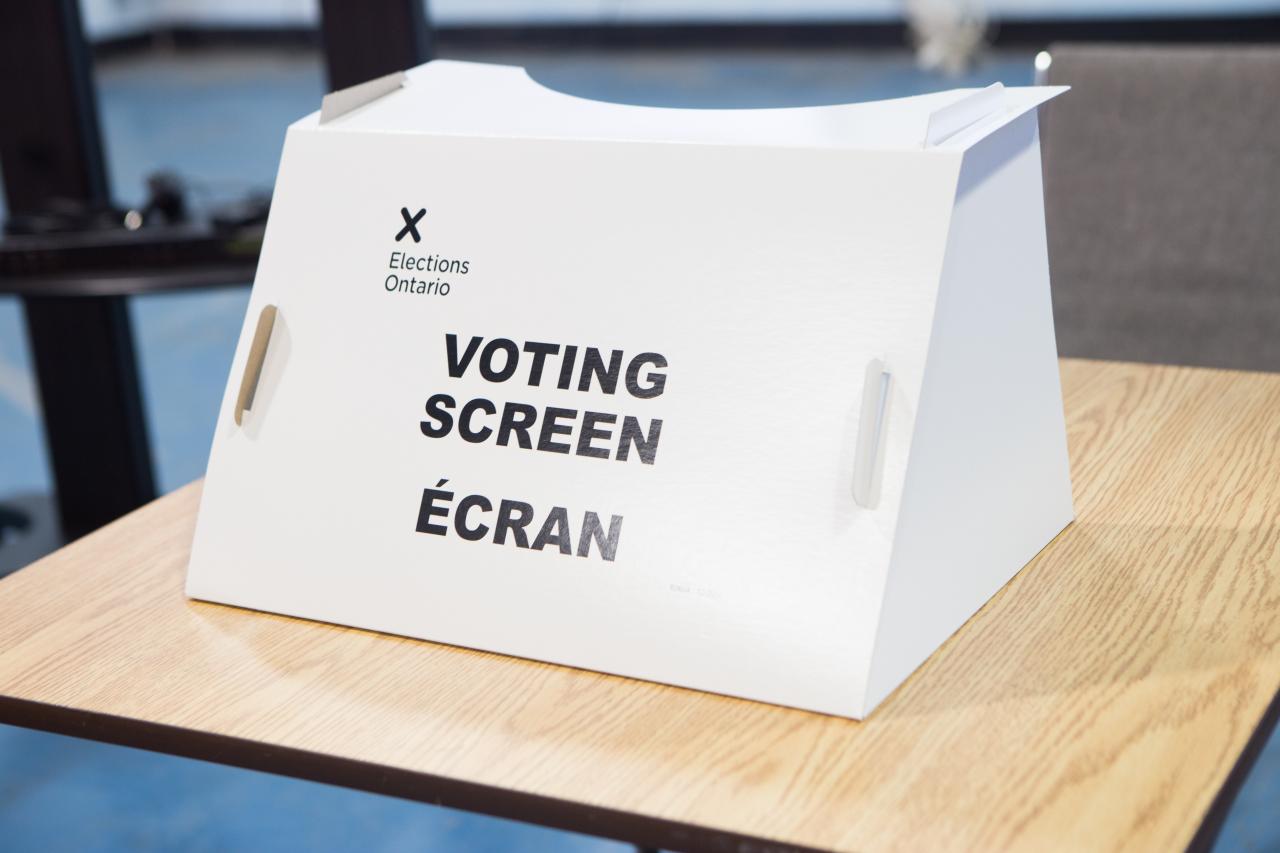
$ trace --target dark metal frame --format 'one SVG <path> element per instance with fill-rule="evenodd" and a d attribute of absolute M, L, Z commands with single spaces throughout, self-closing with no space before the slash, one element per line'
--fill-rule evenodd
<path fill-rule="evenodd" d="M 431 30 L 428 24 L 424 0 L 321 0 L 321 36 L 330 90 L 337 90 L 421 64 L 431 58 L 433 51 Z"/>
<path fill-rule="evenodd" d="M 62 531 L 66 538 L 74 539 L 154 499 L 156 487 L 126 296 L 169 289 L 236 284 L 253 280 L 262 228 L 220 229 L 198 225 L 146 226 L 136 231 L 115 228 L 10 236 L 0 245 L 0 293 L 18 293 L 23 299 Z M 76 0 L 0 3 L 0 103 L 5 103 L 5 120 L 0 123 L 0 154 L 10 218 L 41 216 L 58 207 L 112 213 L 91 74 L 91 61 Z M 322 29 L 331 87 L 339 88 L 419 64 L 429 58 L 430 34 L 422 0 L 324 0 Z"/>
<path fill-rule="evenodd" d="M 153 499 L 156 493 L 127 304 L 121 296 L 32 295 L 23 298 L 64 536 L 74 538 Z M 62 201 L 88 208 L 107 208 L 110 201 L 89 63 L 76 0 L 49 0 L 36 3 L 0 3 L 0 103 L 5 103 L 6 117 L 0 124 L 0 160 L 10 215 L 41 212 Z"/>
<path fill-rule="evenodd" d="M 771 21 L 738 22 L 620 22 L 605 24 L 501 25 L 436 27 L 433 34 L 441 51 L 464 49 L 615 50 L 624 49 L 791 49 L 816 48 L 901 49 L 912 43 L 909 25 L 904 21 L 817 20 L 794 23 Z M 1066 18 L 993 21 L 989 36 L 996 47 L 1036 49 L 1055 41 L 1153 42 L 1166 43 L 1231 43 L 1280 41 L 1280 14 L 1243 16 Z M 221 37 L 216 33 L 177 29 L 172 34 L 178 43 L 207 43 Z M 235 39 L 230 31 L 224 37 Z"/>
<path fill-rule="evenodd" d="M 818 20 L 790 23 L 776 21 L 732 22 L 673 21 L 510 25 L 447 25 L 429 29 L 437 52 L 479 49 L 560 50 L 694 49 L 710 50 L 826 48 L 899 49 L 910 43 L 908 25 L 902 21 Z M 1010 20 L 994 22 L 990 38 L 997 47 L 1043 48 L 1053 41 L 1153 42 L 1165 43 L 1231 43 L 1280 41 L 1280 14 L 1184 17 L 1120 17 Z M 318 41 L 314 29 L 290 25 L 268 28 L 175 26 L 106 39 L 95 44 L 95 51 L 105 55 L 145 48 L 157 40 L 184 48 L 234 46 L 315 47 Z"/>

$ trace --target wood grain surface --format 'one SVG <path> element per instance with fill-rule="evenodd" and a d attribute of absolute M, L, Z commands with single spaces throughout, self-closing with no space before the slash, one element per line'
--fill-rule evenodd
<path fill-rule="evenodd" d="M 270 762 L 314 754 L 319 769 L 344 760 L 384 767 L 397 779 L 421 777 L 462 804 L 519 816 L 564 825 L 618 836 L 651 826 L 647 839 L 704 848 L 749 837 L 789 845 L 857 850 L 1174 849 L 1188 844 L 1280 686 L 1280 375 L 1066 360 L 1063 378 L 1078 519 L 863 723 L 593 673 L 187 600 L 181 589 L 200 485 L 194 483 L 0 582 L 0 690 L 12 721 L 72 730 L 78 715 L 107 715 L 133 733 L 162 723 L 172 745 L 187 736 L 269 744 L 257 765 L 308 775 Z M 475 794 L 511 792 L 524 809 Z"/>

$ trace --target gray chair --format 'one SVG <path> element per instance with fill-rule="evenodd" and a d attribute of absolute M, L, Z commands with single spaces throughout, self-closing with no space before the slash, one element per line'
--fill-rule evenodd
<path fill-rule="evenodd" d="M 1074 87 L 1044 110 L 1042 135 L 1050 264 L 1060 355 L 1280 371 L 1280 47 L 1052 46 L 1047 82 Z"/>

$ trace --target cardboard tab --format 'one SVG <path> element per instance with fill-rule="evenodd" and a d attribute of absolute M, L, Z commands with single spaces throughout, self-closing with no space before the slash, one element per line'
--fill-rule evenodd
<path fill-rule="evenodd" d="M 1002 106 L 1004 90 L 1003 84 L 996 82 L 954 103 L 934 111 L 929 117 L 924 146 L 929 147 L 935 146 L 988 117 Z"/>
<path fill-rule="evenodd" d="M 407 76 L 404 71 L 399 71 L 334 92 L 324 96 L 318 122 L 323 125 L 372 102 L 402 87 L 407 81 Z"/>

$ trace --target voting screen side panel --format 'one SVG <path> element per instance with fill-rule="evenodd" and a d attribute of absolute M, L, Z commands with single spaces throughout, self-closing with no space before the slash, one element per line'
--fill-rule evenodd
<path fill-rule="evenodd" d="M 1073 516 L 1064 416 L 1052 314 L 1036 113 L 1022 115 L 966 152 L 961 171 L 916 431 L 869 684 L 868 713 L 1069 523 Z"/>
<path fill-rule="evenodd" d="M 848 715 L 860 707 L 905 471 L 959 160 L 938 155 L 468 138 L 294 129 L 289 134 L 255 286 L 215 436 L 187 582 L 194 597 Z M 876 508 L 859 507 L 853 496 L 855 454 L 867 366 L 875 358 L 890 366 L 894 377 Z M 268 304 L 278 307 L 252 405 L 237 426 L 234 413 L 259 314 Z"/>

